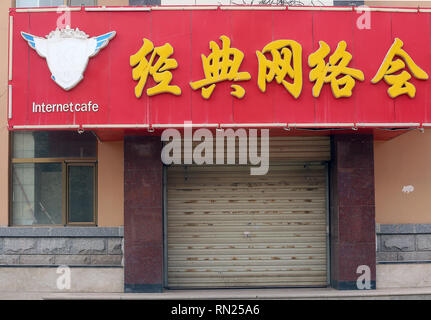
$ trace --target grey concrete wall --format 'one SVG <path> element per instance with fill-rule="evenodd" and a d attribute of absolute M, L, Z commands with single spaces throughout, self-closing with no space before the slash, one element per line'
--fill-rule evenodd
<path fill-rule="evenodd" d="M 4 227 L 0 229 L 0 266 L 52 266 L 56 265 L 105 267 L 108 266 L 122 266 L 123 262 L 123 228 L 72 227 L 68 228 L 26 228 Z"/>
<path fill-rule="evenodd" d="M 431 287 L 431 263 L 398 263 L 382 264 L 377 265 L 377 289 L 394 288 L 418 288 Z"/>
<path fill-rule="evenodd" d="M 70 287 L 58 287 L 59 278 L 63 276 L 63 273 L 58 272 L 58 268 L 54 267 L 49 268 L 45 267 L 4 267 L 0 269 L 0 293 L 10 292 L 27 293 L 35 292 L 52 293 L 56 292 L 73 293 L 122 293 L 124 290 L 124 272 L 122 267 L 96 267 L 92 268 L 84 267 L 70 267 Z"/>
<path fill-rule="evenodd" d="M 393 262 L 395 263 L 404 262 L 431 262 L 431 224 L 382 224 L 376 226 L 377 246 L 377 263 Z"/>

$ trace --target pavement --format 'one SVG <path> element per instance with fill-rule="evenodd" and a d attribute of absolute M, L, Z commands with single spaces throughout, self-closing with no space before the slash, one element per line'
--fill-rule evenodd
<path fill-rule="evenodd" d="M 417 300 L 431 300 L 431 287 L 425 288 L 394 288 L 371 290 L 340 291 L 331 288 L 311 289 L 231 289 L 209 290 L 168 290 L 162 293 L 95 293 L 51 292 L 0 292 L 0 300 L 256 300 L 319 300 L 351 300 L 355 299 L 378 300 L 398 300 L 402 299 Z"/>

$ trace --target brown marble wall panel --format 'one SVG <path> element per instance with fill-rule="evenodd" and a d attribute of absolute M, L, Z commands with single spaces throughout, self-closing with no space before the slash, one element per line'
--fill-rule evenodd
<path fill-rule="evenodd" d="M 375 289 L 376 271 L 375 213 L 373 135 L 351 134 L 342 134 L 332 136 L 332 151 L 330 181 L 331 251 L 331 285 L 338 289 L 358 289 L 356 283 L 359 276 L 357 272 L 358 266 L 365 265 L 369 267 L 371 272 L 371 289 Z"/>
<path fill-rule="evenodd" d="M 160 152 L 162 147 L 160 137 L 128 136 L 124 140 L 124 257 L 125 283 L 125 292 L 162 292 L 163 279 L 163 200 L 162 196 L 163 170 L 160 158 Z"/>

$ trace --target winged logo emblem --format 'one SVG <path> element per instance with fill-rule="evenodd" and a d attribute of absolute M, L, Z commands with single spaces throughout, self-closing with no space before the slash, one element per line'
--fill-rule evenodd
<path fill-rule="evenodd" d="M 28 42 L 29 46 L 35 50 L 42 57 L 46 59 L 51 75 L 52 80 L 56 82 L 60 87 L 67 91 L 75 87 L 84 77 L 84 73 L 90 58 L 98 54 L 99 51 L 108 45 L 109 41 L 116 35 L 115 31 L 110 32 L 102 35 L 90 38 L 86 33 L 78 29 L 71 29 L 69 25 L 66 28 L 53 31 L 44 38 L 29 34 L 25 32 L 21 32 L 22 37 Z"/>

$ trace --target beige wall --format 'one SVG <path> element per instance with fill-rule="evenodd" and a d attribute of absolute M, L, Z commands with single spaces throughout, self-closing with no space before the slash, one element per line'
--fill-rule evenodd
<path fill-rule="evenodd" d="M 4 226 L 8 224 L 8 164 L 9 160 L 8 157 L 8 152 L 3 152 L 9 149 L 7 123 L 7 104 L 8 72 L 8 23 L 9 19 L 8 12 L 11 2 L 3 0 L 4 1 L 0 1 L 0 43 L 2 44 L 0 47 L 0 121 L 0 144 L 2 152 L 0 154 L 0 226 Z"/>
<path fill-rule="evenodd" d="M 411 132 L 386 142 L 375 142 L 375 176 L 376 198 L 376 223 L 431 223 L 431 131 L 429 130 L 422 134 L 418 131 Z M 369 6 L 384 7 L 431 7 L 431 1 L 396 1 L 385 0 L 381 1 L 365 1 L 364 4 Z M 414 191 L 408 194 L 402 192 L 402 187 L 409 185 L 414 186 Z"/>
<path fill-rule="evenodd" d="M 424 132 L 413 131 L 387 142 L 375 142 L 375 173 L 376 195 L 376 223 L 431 223 L 431 129 Z M 123 225 L 123 205 L 124 201 L 123 184 L 123 142 L 105 142 L 99 144 L 98 186 L 99 186 L 98 200 L 99 226 L 116 226 Z M 1 22 L 0 27 L 0 42 L 4 44 L 0 49 L 0 112 L 2 116 L 0 122 L 0 143 L 2 150 L 8 150 L 7 111 L 7 72 L 8 10 L 10 1 L 0 1 Z M 0 226 L 8 225 L 8 153 L 2 152 L 0 158 L 0 210 Z M 129 0 L 99 0 L 98 5 L 127 5 Z M 410 184 L 415 188 L 413 192 L 408 194 L 402 192 L 402 187 Z M 418 6 L 409 1 L 406 3 L 394 2 L 397 6 L 406 5 Z M 389 5 L 389 3 L 373 2 L 372 5 Z M 427 1 L 426 6 L 431 6 L 431 2 Z"/>
<path fill-rule="evenodd" d="M 99 143 L 98 151 L 99 155 L 98 174 L 98 220 L 99 226 L 119 226 L 123 224 L 123 142 L 106 143 Z M 0 124 L 0 142 L 1 150 L 8 150 L 7 109 L 7 90 L 8 68 L 8 11 L 11 2 L 3 0 L 0 3 L 0 42 L 4 44 L 0 48 Z M 8 168 L 9 160 L 7 152 L 0 152 L 0 226 L 4 226 L 8 225 Z M 127 5 L 129 0 L 107 0 L 103 1 L 99 0 L 99 5 Z"/>
<path fill-rule="evenodd" d="M 115 226 L 122 226 L 124 223 L 124 165 L 123 141 L 119 142 L 99 142 L 98 147 L 98 225 L 102 227 Z"/>
<path fill-rule="evenodd" d="M 412 131 L 391 140 L 383 142 L 375 141 L 375 184 L 376 206 L 376 223 L 431 223 L 431 128 L 422 133 L 418 130 Z M 402 192 L 404 186 L 410 185 L 414 187 L 414 191 L 409 193 Z"/>

